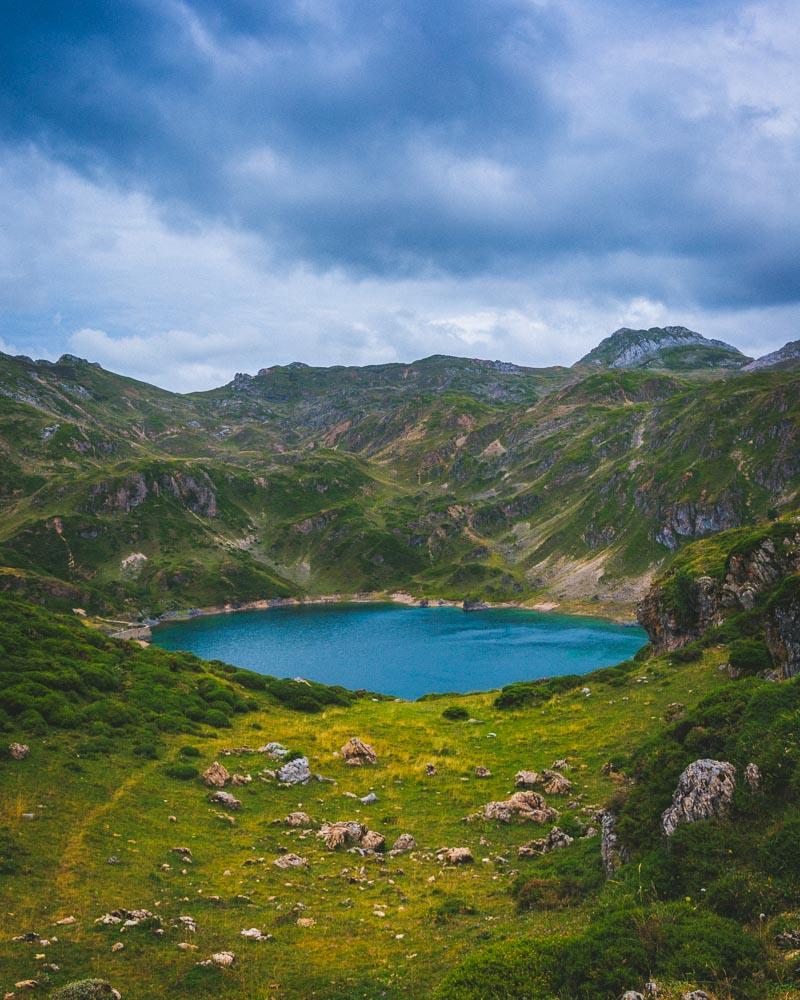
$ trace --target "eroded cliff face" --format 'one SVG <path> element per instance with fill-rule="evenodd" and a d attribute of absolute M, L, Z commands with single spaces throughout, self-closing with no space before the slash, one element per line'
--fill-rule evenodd
<path fill-rule="evenodd" d="M 792 583 L 800 571 L 800 524 L 795 524 L 744 546 L 732 546 L 722 578 L 709 575 L 692 576 L 678 570 L 657 581 L 638 606 L 638 618 L 657 650 L 675 650 L 700 637 L 709 628 L 722 623 L 729 614 L 762 608 L 765 639 L 775 663 L 783 676 L 793 676 L 800 672 L 800 588 Z"/>
<path fill-rule="evenodd" d="M 90 489 L 88 507 L 91 512 L 116 512 L 129 513 L 142 504 L 151 496 L 170 494 L 184 506 L 197 515 L 216 518 L 218 512 L 216 492 L 209 476 L 204 471 L 193 474 L 164 472 L 159 475 L 148 475 L 138 472 L 123 479 L 99 483 Z"/>

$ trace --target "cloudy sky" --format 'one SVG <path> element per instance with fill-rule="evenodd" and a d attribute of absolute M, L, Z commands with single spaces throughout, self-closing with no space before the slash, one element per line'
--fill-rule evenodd
<path fill-rule="evenodd" d="M 267 365 L 298 360 L 319 364 L 382 362 L 448 353 L 536 364 L 570 363 L 616 327 L 681 323 L 758 355 L 800 335 L 800 10 L 792 0 L 296 0 L 30 0 L 5 5 L 0 42 L 0 350 L 49 358 L 73 352 L 123 372 L 176 389 L 204 388 Z"/>

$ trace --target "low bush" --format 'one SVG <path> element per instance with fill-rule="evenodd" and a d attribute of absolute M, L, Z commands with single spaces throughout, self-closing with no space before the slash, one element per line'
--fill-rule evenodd
<path fill-rule="evenodd" d="M 442 713 L 443 718 L 449 721 L 465 721 L 470 718 L 470 714 L 466 709 L 461 706 L 451 706 L 444 709 Z"/>
<path fill-rule="evenodd" d="M 195 778 L 199 775 L 199 769 L 193 765 L 187 764 L 179 763 L 170 765 L 165 768 L 165 773 L 170 777 L 180 780 L 191 780 Z"/>

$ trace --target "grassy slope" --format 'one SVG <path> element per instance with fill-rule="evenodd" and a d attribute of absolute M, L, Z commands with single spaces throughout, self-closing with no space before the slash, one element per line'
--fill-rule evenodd
<path fill-rule="evenodd" d="M 92 974 L 109 978 L 129 1000 L 165 995 L 203 997 L 426 997 L 460 960 L 493 943 L 562 940 L 590 927 L 599 879 L 599 841 L 595 837 L 541 861 L 517 860 L 516 846 L 547 831 L 530 825 L 462 822 L 483 803 L 509 794 L 518 768 L 541 768 L 566 755 L 582 803 L 599 805 L 618 793 L 618 784 L 600 770 L 606 760 L 622 761 L 642 740 L 659 737 L 666 705 L 679 700 L 691 707 L 723 683 L 716 666 L 725 651 L 711 649 L 699 661 L 671 664 L 661 658 L 592 682 L 589 699 L 574 688 L 538 706 L 512 711 L 497 709 L 490 694 L 408 702 L 363 700 L 308 716 L 283 707 L 266 692 L 243 692 L 253 699 L 248 712 L 229 711 L 230 730 L 193 722 L 191 734 L 155 733 L 156 760 L 133 754 L 141 729 L 106 731 L 45 728 L 38 737 L 18 722 L 6 723 L 6 738 L 25 738 L 33 749 L 24 762 L 0 761 L 0 820 L 4 829 L 3 858 L 15 873 L 0 875 L 3 921 L 0 986 L 31 976 L 54 985 Z M 206 766 L 227 746 L 259 745 L 273 738 L 309 755 L 312 768 L 337 781 L 289 790 L 258 781 L 234 791 L 244 804 L 233 826 L 218 818 L 199 781 L 170 778 L 165 768 L 184 759 L 179 748 L 189 744 L 199 748 L 198 766 Z M 275 823 L 300 807 L 316 821 L 359 818 L 391 839 L 407 830 L 416 836 L 420 850 L 397 858 L 369 860 L 324 850 L 316 838 Z M 556 865 L 587 883 L 590 891 L 562 908 L 518 912 L 510 893 L 518 877 L 551 876 Z M 115 906 L 145 907 L 161 915 L 168 930 L 160 939 L 143 929 L 121 933 L 93 926 L 94 919 Z M 85 625 L 63 618 L 53 652 L 80 674 Z M 361 770 L 345 767 L 335 753 L 353 733 L 376 745 L 378 766 Z M 132 674 L 169 655 L 95 638 L 109 658 L 123 653 Z M 471 846 L 477 864 L 443 871 L 431 853 L 442 846 Z M 285 847 L 311 859 L 310 872 L 284 874 L 270 864 Z M 221 948 L 234 950 L 238 962 L 226 972 L 196 968 L 195 961 Z M 60 940 L 48 947 L 9 940 L 28 929 Z M 446 705 L 462 705 L 478 722 L 447 722 L 441 712 Z M 274 935 L 274 942 L 250 944 L 238 932 L 254 925 Z M 261 757 L 223 758 L 231 770 L 257 771 Z M 31 611 L 31 641 L 42 656 L 42 612 Z M 181 932 L 171 922 L 186 913 L 197 919 L 197 934 Z M 379 803 L 364 807 L 343 793 L 363 794 L 375 789 Z M 567 827 L 581 814 L 553 798 Z M 169 849 L 189 845 L 195 862 L 186 866 Z M 58 974 L 42 974 L 39 953 L 60 966 Z M 491 780 L 473 778 L 478 763 L 492 768 Z M 54 921 L 70 914 L 78 919 L 72 927 L 55 928 Z M 797 998 L 788 988 L 774 985 L 769 995 Z M 299 914 L 317 921 L 310 929 L 295 925 Z M 196 953 L 178 950 L 180 939 L 198 945 Z M 436 763 L 438 775 L 425 777 L 427 762 Z M 177 658 L 204 672 L 200 660 Z M 123 952 L 110 952 L 117 940 L 125 943 Z"/>

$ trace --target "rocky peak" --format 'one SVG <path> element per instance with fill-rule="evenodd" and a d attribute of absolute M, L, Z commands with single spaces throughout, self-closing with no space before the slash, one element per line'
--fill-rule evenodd
<path fill-rule="evenodd" d="M 787 342 L 783 347 L 776 351 L 767 354 L 755 360 L 744 366 L 743 371 L 755 371 L 780 365 L 795 362 L 800 362 L 800 340 Z"/>
<path fill-rule="evenodd" d="M 666 359 L 662 354 L 667 348 L 688 348 L 717 349 L 713 356 L 698 354 L 694 362 L 697 367 L 739 367 L 748 360 L 739 350 L 722 341 L 709 339 L 683 326 L 669 326 L 643 329 L 620 328 L 577 362 L 575 367 L 589 365 L 611 369 L 646 367 L 649 361 L 656 366 L 675 367 L 675 359 Z M 691 362 L 685 365 L 679 363 L 677 367 L 693 367 Z"/>

